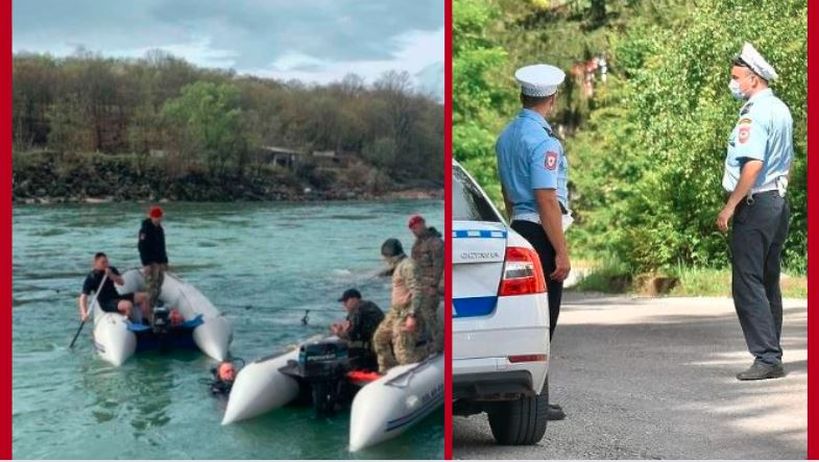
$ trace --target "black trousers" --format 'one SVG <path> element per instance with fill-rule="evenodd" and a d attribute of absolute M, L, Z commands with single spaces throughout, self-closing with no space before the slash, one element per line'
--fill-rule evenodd
<path fill-rule="evenodd" d="M 751 203 L 743 200 L 737 208 L 733 220 L 730 244 L 732 263 L 732 293 L 736 311 L 749 349 L 757 361 L 773 365 L 780 364 L 782 360 L 782 350 L 780 342 L 783 316 L 782 299 L 780 287 L 781 257 L 789 226 L 789 207 L 786 199 L 774 191 L 755 194 Z"/>
<path fill-rule="evenodd" d="M 556 253 L 543 228 L 540 224 L 521 220 L 511 222 L 511 227 L 531 244 L 539 255 L 541 264 L 543 268 L 548 292 L 548 301 L 550 316 L 550 339 L 553 337 L 559 316 L 563 287 L 563 282 L 554 281 L 549 276 L 556 268 Z"/>

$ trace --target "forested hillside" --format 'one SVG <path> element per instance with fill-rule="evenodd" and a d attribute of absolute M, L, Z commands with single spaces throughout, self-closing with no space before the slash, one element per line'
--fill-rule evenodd
<path fill-rule="evenodd" d="M 407 73 L 389 72 L 370 85 L 352 73 L 335 84 L 320 86 L 240 75 L 229 71 L 199 68 L 158 50 L 136 60 L 107 58 L 84 52 L 65 58 L 20 53 L 14 57 L 13 124 L 16 198 L 40 196 L 113 196 L 120 199 L 174 196 L 179 199 L 286 198 L 306 189 L 332 192 L 331 197 L 382 193 L 412 186 L 435 187 L 443 184 L 443 111 L 441 103 L 415 90 Z M 188 182 L 187 187 L 167 185 Z M 198 189 L 218 190 L 212 194 Z"/>
<path fill-rule="evenodd" d="M 553 122 L 563 137 L 570 163 L 572 207 L 578 219 L 569 234 L 573 255 L 613 263 L 631 274 L 687 268 L 724 268 L 728 263 L 726 237 L 715 230 L 714 221 L 724 201 L 721 183 L 727 138 L 736 121 L 740 104 L 728 92 L 730 61 L 746 40 L 755 44 L 781 76 L 771 87 L 793 111 L 796 154 L 789 194 L 792 214 L 790 235 L 785 254 L 786 271 L 804 274 L 806 267 L 806 63 L 806 0 L 696 0 L 619 0 L 557 1 L 455 0 L 454 121 L 455 154 L 499 202 L 493 145 L 497 134 L 518 109 L 517 91 L 513 77 L 515 67 L 540 61 L 558 65 L 568 73 Z"/>

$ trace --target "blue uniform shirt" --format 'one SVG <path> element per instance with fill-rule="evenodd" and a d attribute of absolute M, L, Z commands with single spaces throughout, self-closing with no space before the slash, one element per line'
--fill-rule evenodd
<path fill-rule="evenodd" d="M 507 195 L 513 206 L 513 216 L 538 213 L 537 205 L 534 193 L 534 189 L 556 189 L 559 202 L 569 210 L 567 182 L 568 178 L 568 163 L 560 142 L 555 138 L 547 121 L 538 113 L 529 109 L 522 109 L 514 120 L 506 127 L 497 140 L 495 148 L 497 155 L 499 175 Z"/>
<path fill-rule="evenodd" d="M 735 189 L 739 181 L 742 165 L 748 160 L 758 160 L 763 162 L 763 167 L 753 188 L 773 189 L 777 179 L 788 174 L 793 157 L 793 125 L 791 113 L 786 105 L 768 88 L 757 93 L 746 102 L 741 109 L 738 121 L 730 136 L 725 163 L 725 170 L 722 184 L 726 191 L 731 192 Z"/>

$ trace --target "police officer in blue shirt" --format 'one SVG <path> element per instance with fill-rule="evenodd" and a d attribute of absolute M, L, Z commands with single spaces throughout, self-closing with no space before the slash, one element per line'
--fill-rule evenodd
<path fill-rule="evenodd" d="M 538 64 L 516 70 L 515 77 L 521 87 L 520 99 L 523 107 L 516 117 L 504 130 L 499 137 L 495 146 L 502 189 L 507 214 L 511 221 L 511 227 L 533 245 L 538 254 L 547 279 L 549 309 L 550 313 L 550 337 L 554 333 L 559 315 L 563 283 L 571 268 L 564 232 L 564 223 L 570 223 L 567 186 L 568 165 L 562 146 L 546 119 L 554 109 L 557 90 L 565 78 L 565 73 L 554 65 Z M 566 417 L 558 405 L 549 405 L 548 419 L 555 420 Z"/>
<path fill-rule="evenodd" d="M 740 54 L 733 59 L 729 88 L 734 97 L 745 101 L 729 139 L 722 185 L 729 195 L 726 204 L 716 220 L 717 228 L 726 233 L 732 220 L 730 243 L 732 266 L 732 293 L 736 310 L 749 350 L 755 359 L 751 367 L 737 375 L 738 380 L 757 380 L 783 377 L 781 337 L 783 313 L 780 285 L 780 261 L 789 226 L 789 209 L 786 194 L 793 153 L 792 117 L 788 108 L 769 88 L 768 83 L 778 77 L 775 71 L 750 43 L 745 43 Z"/>

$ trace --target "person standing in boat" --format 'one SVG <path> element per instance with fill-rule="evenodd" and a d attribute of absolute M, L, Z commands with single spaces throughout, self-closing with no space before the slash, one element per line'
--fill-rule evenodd
<path fill-rule="evenodd" d="M 433 227 L 427 227 L 425 220 L 421 215 L 414 215 L 409 219 L 408 226 L 412 232 L 417 237 L 411 251 L 411 255 L 416 267 L 417 277 L 420 288 L 421 299 L 420 308 L 426 321 L 430 340 L 428 344 L 430 351 L 443 352 L 443 336 L 439 329 L 437 312 L 443 290 L 444 250 L 444 242 L 440 233 Z"/>
<path fill-rule="evenodd" d="M 346 341 L 350 356 L 357 359 L 358 366 L 369 369 L 377 367 L 377 361 L 373 352 L 372 343 L 373 335 L 385 316 L 381 309 L 371 301 L 362 299 L 361 293 L 355 287 L 344 291 L 341 297 L 338 301 L 342 303 L 348 314 L 344 322 L 331 324 L 330 330 L 341 339 Z"/>
<path fill-rule="evenodd" d="M 152 323 L 152 311 L 159 298 L 164 277 L 164 273 L 167 269 L 168 259 L 166 250 L 164 229 L 161 224 L 164 217 L 164 210 L 158 206 L 152 206 L 149 211 L 148 216 L 142 223 L 139 233 L 138 246 L 141 262 L 143 266 L 149 311 L 146 315 L 148 321 Z"/>
<path fill-rule="evenodd" d="M 86 321 L 90 315 L 91 307 L 88 306 L 88 298 L 91 293 L 96 292 L 96 302 L 103 312 L 117 312 L 130 317 L 135 302 L 144 306 L 145 294 L 140 292 L 122 295 L 118 293 L 114 285 L 123 286 L 124 281 L 116 267 L 111 266 L 105 253 L 99 252 L 94 255 L 91 272 L 87 275 L 83 284 L 82 292 L 78 300 L 81 320 Z M 103 278 L 107 275 L 104 285 Z"/>
<path fill-rule="evenodd" d="M 415 265 L 410 257 L 408 259 L 399 240 L 392 238 L 386 240 L 382 245 L 381 251 L 382 255 L 394 270 L 392 274 L 392 287 L 391 306 L 388 313 L 377 329 L 373 337 L 373 343 L 379 366 L 379 373 L 384 374 L 393 366 L 419 362 L 426 354 L 426 343 L 423 338 L 424 328 L 424 321 L 420 306 L 421 299 L 420 288 L 417 282 Z"/>

